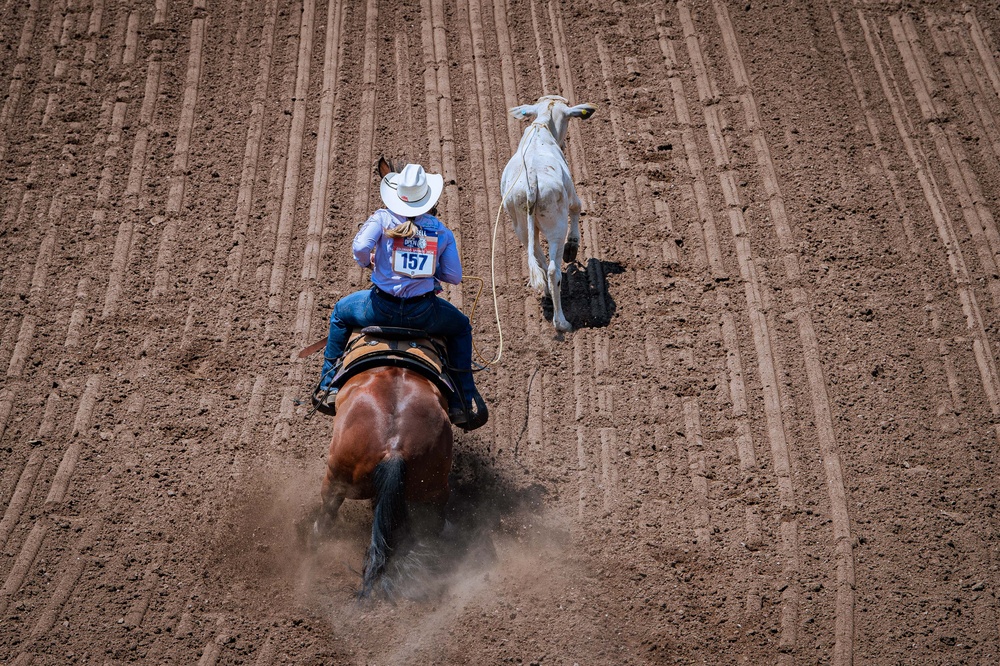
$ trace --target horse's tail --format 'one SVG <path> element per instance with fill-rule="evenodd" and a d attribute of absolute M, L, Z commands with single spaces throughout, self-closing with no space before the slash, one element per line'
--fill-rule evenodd
<path fill-rule="evenodd" d="M 392 582 L 385 574 L 390 555 L 408 538 L 410 521 L 404 495 L 405 485 L 405 461 L 401 456 L 395 455 L 382 461 L 374 467 L 373 482 L 375 487 L 374 514 L 371 542 L 366 556 L 363 574 L 362 587 L 358 594 L 359 599 L 370 596 L 376 585 L 380 585 L 383 593 L 392 597 Z"/>
<path fill-rule="evenodd" d="M 538 188 L 537 171 L 528 168 L 525 176 L 527 187 L 527 196 L 526 207 L 528 246 L 527 250 L 529 273 L 529 282 L 532 288 L 542 291 L 546 289 L 547 275 L 537 258 L 538 248 L 538 235 L 535 217 L 535 213 L 538 197 Z"/>

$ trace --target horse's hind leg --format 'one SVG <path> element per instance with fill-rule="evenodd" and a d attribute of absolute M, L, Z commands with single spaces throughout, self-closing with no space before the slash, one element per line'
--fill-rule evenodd
<path fill-rule="evenodd" d="M 327 537 L 332 532 L 337 515 L 342 504 L 345 498 L 345 493 L 327 480 L 324 481 L 321 493 L 322 503 L 316 519 L 313 525 L 313 535 L 319 538 Z"/>
<path fill-rule="evenodd" d="M 411 504 L 411 517 L 413 521 L 415 533 L 421 537 L 437 538 L 442 535 L 446 525 L 446 508 L 445 503 L 436 501 Z"/>

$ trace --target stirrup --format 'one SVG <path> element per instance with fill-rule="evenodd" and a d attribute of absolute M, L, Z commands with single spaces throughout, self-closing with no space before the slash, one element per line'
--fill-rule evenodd
<path fill-rule="evenodd" d="M 338 388 L 324 389 L 317 388 L 312 394 L 312 403 L 315 410 L 325 415 L 334 416 L 336 412 L 336 400 L 339 390 Z"/>
<path fill-rule="evenodd" d="M 453 424 L 467 432 L 477 429 L 485 425 L 488 420 L 488 409 L 485 402 L 481 396 L 477 394 L 472 399 L 475 406 L 475 410 L 467 407 L 455 407 L 449 410 L 449 418 Z"/>

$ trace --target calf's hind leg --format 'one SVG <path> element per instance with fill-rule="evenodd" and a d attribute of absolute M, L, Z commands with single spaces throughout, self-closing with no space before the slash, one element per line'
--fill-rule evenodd
<path fill-rule="evenodd" d="M 573 264 L 576 260 L 581 239 L 581 235 L 579 225 L 579 219 L 581 212 L 581 203 L 578 197 L 574 195 L 573 200 L 569 208 L 569 220 L 570 224 L 569 235 L 566 241 L 564 252 L 564 262 Z"/>
<path fill-rule="evenodd" d="M 547 239 L 549 243 L 549 260 L 547 274 L 547 279 L 553 303 L 553 324 L 557 331 L 564 332 L 573 330 L 564 314 L 561 301 L 561 266 L 563 259 L 564 244 L 562 240 L 565 236 L 566 230 L 565 225 L 560 225 L 550 237 L 547 233 Z"/>

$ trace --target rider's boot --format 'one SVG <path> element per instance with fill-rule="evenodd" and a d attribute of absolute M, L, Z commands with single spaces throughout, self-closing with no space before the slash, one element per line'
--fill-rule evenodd
<path fill-rule="evenodd" d="M 335 403 L 339 388 L 330 386 L 335 375 L 340 365 L 340 360 L 336 358 L 325 357 L 321 378 L 313 392 L 312 397 L 312 403 L 314 408 L 321 413 L 327 415 L 334 416 L 336 409 Z"/>
<path fill-rule="evenodd" d="M 467 431 L 474 430 L 484 425 L 488 420 L 488 409 L 484 400 L 474 386 L 470 389 L 466 388 L 464 395 L 452 401 L 449 407 L 449 418 L 451 423 Z"/>
<path fill-rule="evenodd" d="M 323 389 L 317 386 L 312 395 L 312 403 L 317 412 L 327 415 L 334 416 L 336 412 L 336 407 L 335 403 L 339 390 L 338 388 Z"/>

